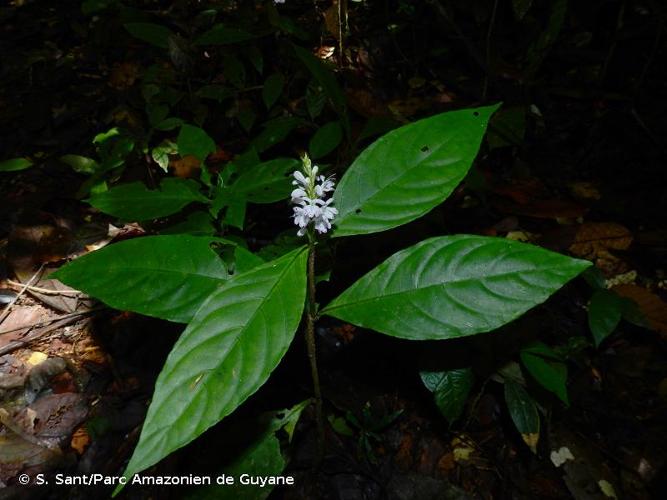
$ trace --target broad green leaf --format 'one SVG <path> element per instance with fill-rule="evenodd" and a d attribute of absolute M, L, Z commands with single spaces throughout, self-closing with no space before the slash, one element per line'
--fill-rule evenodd
<path fill-rule="evenodd" d="M 314 78 L 308 86 L 306 90 L 306 104 L 309 115 L 313 120 L 321 114 L 327 101 L 327 97 L 322 88 Z"/>
<path fill-rule="evenodd" d="M 232 97 L 236 95 L 234 90 L 228 88 L 221 85 L 207 85 L 200 88 L 196 93 L 196 95 L 202 98 L 207 99 L 212 99 L 221 102 Z"/>
<path fill-rule="evenodd" d="M 172 130 L 179 127 L 183 125 L 183 120 L 179 118 L 173 117 L 168 117 L 156 124 L 154 128 L 158 130 L 165 131 Z"/>
<path fill-rule="evenodd" d="M 68 154 L 69 155 L 64 155 L 59 158 L 60 161 L 70 166 L 75 172 L 84 174 L 89 175 L 93 174 L 99 170 L 99 164 L 95 160 L 91 158 L 78 155 Z"/>
<path fill-rule="evenodd" d="M 513 320 L 534 306 L 541 303 L 562 286 L 589 266 L 591 262 L 574 259 L 531 245 L 499 238 L 465 235 L 456 235 L 428 239 L 395 254 L 360 279 L 323 309 L 322 313 L 392 336 L 416 340 L 456 338 L 493 330 Z"/>
<path fill-rule="evenodd" d="M 490 149 L 494 149 L 507 146 L 513 146 L 520 145 L 523 141 L 525 136 L 526 122 L 526 107 L 522 106 L 507 106 L 502 109 L 493 116 L 489 124 L 489 130 L 487 136 L 487 141 Z"/>
<path fill-rule="evenodd" d="M 522 385 L 507 379 L 504 384 L 504 391 L 505 399 L 512 419 L 523 440 L 530 448 L 535 454 L 540 432 L 540 423 L 539 414 L 535 403 Z"/>
<path fill-rule="evenodd" d="M 225 78 L 237 88 L 243 88 L 245 84 L 245 80 L 246 76 L 245 67 L 241 60 L 237 57 L 231 54 L 223 57 L 223 70 Z"/>
<path fill-rule="evenodd" d="M 226 26 L 222 24 L 217 24 L 197 38 L 194 43 L 197 45 L 228 45 L 246 41 L 255 38 L 255 35 L 249 33 L 243 30 Z"/>
<path fill-rule="evenodd" d="M 412 123 L 390 132 L 373 143 L 362 152 L 344 174 L 334 194 L 335 203 L 339 213 L 335 220 L 336 227 L 334 237 L 378 232 L 396 227 L 421 217 L 447 198 L 464 178 L 476 156 L 489 119 L 499 105 L 474 109 L 468 109 L 444 113 Z"/>
<path fill-rule="evenodd" d="M 127 478 L 153 465 L 172 452 L 188 443 L 229 414 L 262 386 L 285 354 L 299 325 L 305 300 L 307 251 L 304 247 L 273 261 L 234 277 L 205 301 L 172 350 L 157 381 L 155 390 L 137 446 L 124 474 Z"/>
<path fill-rule="evenodd" d="M 279 476 L 286 466 L 286 462 L 281 453 L 279 440 L 272 431 L 262 435 L 254 442 L 241 452 L 237 459 L 216 476 L 225 475 L 235 479 L 233 484 L 221 486 L 213 485 L 198 489 L 186 497 L 186 500 L 265 500 L 271 493 L 275 486 L 266 486 L 262 488 L 256 485 L 242 485 L 239 479 L 242 474 L 248 474 L 252 476 Z"/>
<path fill-rule="evenodd" d="M 386 117 L 370 117 L 359 134 L 356 140 L 358 142 L 389 132 L 399 127 L 401 124 L 394 119 Z"/>
<path fill-rule="evenodd" d="M 257 116 L 253 109 L 248 107 L 243 109 L 239 110 L 237 117 L 238 121 L 246 132 L 249 132 L 252 128 L 256 120 Z"/>
<path fill-rule="evenodd" d="M 420 374 L 422 381 L 428 390 L 433 393 L 436 404 L 440 411 L 450 424 L 457 420 L 462 413 L 467 399 L 474 382 L 474 375 L 471 368 L 464 368 L 446 371 L 436 372 L 422 371 Z"/>
<path fill-rule="evenodd" d="M 258 136 L 254 138 L 251 144 L 259 154 L 263 152 L 286 139 L 293 130 L 301 123 L 300 119 L 293 117 L 279 117 L 266 122 L 262 131 Z"/>
<path fill-rule="evenodd" d="M 274 73 L 267 78 L 262 89 L 262 96 L 265 106 L 269 109 L 273 106 L 280 96 L 283 90 L 285 79 L 283 75 L 279 73 Z"/>
<path fill-rule="evenodd" d="M 198 211 L 190 214 L 188 216 L 184 221 L 171 225 L 160 231 L 161 234 L 182 234 L 205 235 L 212 235 L 215 233 L 215 229 L 211 215 L 208 212 Z"/>
<path fill-rule="evenodd" d="M 104 10 L 118 3 L 119 0 L 84 0 L 81 4 L 81 10 L 84 15 L 88 16 Z"/>
<path fill-rule="evenodd" d="M 534 43 L 528 48 L 524 70 L 526 75 L 533 75 L 537 72 L 543 61 L 546 57 L 559 36 L 567 15 L 568 4 L 568 0 L 554 0 L 548 4 L 550 11 L 547 25 L 540 31 L 540 35 Z"/>
<path fill-rule="evenodd" d="M 202 129 L 193 125 L 184 124 L 181 127 L 177 140 L 178 151 L 181 156 L 192 155 L 201 161 L 205 161 L 208 155 L 216 151 L 216 145 L 212 138 Z"/>
<path fill-rule="evenodd" d="M 346 99 L 332 71 L 320 60 L 307 50 L 301 47 L 294 45 L 294 50 L 298 58 L 317 81 L 331 101 L 335 110 L 341 115 L 345 114 L 346 104 Z"/>
<path fill-rule="evenodd" d="M 341 142 L 343 135 L 343 131 L 339 121 L 333 121 L 324 125 L 318 129 L 311 139 L 309 145 L 309 149 L 311 158 L 316 159 L 322 158 L 334 150 Z"/>
<path fill-rule="evenodd" d="M 590 302 L 588 312 L 588 323 L 596 345 L 597 346 L 615 330 L 619 323 L 623 314 L 623 305 L 622 298 L 612 291 L 606 290 L 597 290 L 593 295 Z"/>
<path fill-rule="evenodd" d="M 1 161 L 0 162 L 0 172 L 5 172 L 25 170 L 33 165 L 31 161 L 25 158 L 15 158 Z"/>
<path fill-rule="evenodd" d="M 544 344 L 540 343 L 536 343 L 520 351 L 520 357 L 523 364 L 534 379 L 543 387 L 557 396 L 567 405 L 569 405 L 566 383 L 567 383 L 567 366 L 554 351 Z"/>
<path fill-rule="evenodd" d="M 213 485 L 196 490 L 185 498 L 189 500 L 262 500 L 268 497 L 275 486 L 269 484 L 262 488 L 255 485 L 242 485 L 237 479 L 243 474 L 248 474 L 252 476 L 279 476 L 284 469 L 286 464 L 280 449 L 280 443 L 275 433 L 283 427 L 291 439 L 293 430 L 303 410 L 310 401 L 305 401 L 290 409 L 277 412 L 272 412 L 251 423 L 255 427 L 260 427 L 258 434 L 251 440 L 249 444 L 243 447 L 237 457 L 218 472 L 217 476 L 225 475 L 235 479 L 235 484 L 222 486 Z M 228 433 L 235 432 L 236 436 L 230 435 L 231 439 L 248 436 L 249 430 L 247 425 L 238 425 Z M 268 422 L 263 422 L 268 418 L 272 419 Z"/>
<path fill-rule="evenodd" d="M 129 183 L 117 186 L 105 192 L 92 194 L 88 202 L 96 208 L 105 213 L 128 221 L 132 220 L 143 221 L 167 216 L 177 212 L 187 205 L 193 202 L 208 202 L 207 198 L 200 193 L 198 184 L 194 181 L 177 178 L 165 178 L 157 190 L 150 190 L 141 182 Z"/>
<path fill-rule="evenodd" d="M 134 37 L 160 48 L 167 49 L 169 45 L 168 41 L 170 36 L 174 36 L 173 32 L 164 26 L 152 23 L 138 22 L 124 24 L 125 29 Z"/>
<path fill-rule="evenodd" d="M 49 276 L 88 294 L 117 309 L 127 310 L 176 322 L 188 322 L 205 299 L 227 279 L 228 273 L 222 261 L 210 247 L 211 237 L 198 237 L 187 235 L 141 237 L 113 244 L 78 258 Z"/>
<path fill-rule="evenodd" d="M 277 158 L 246 169 L 241 173 L 231 188 L 233 192 L 253 203 L 272 203 L 289 198 L 292 188 L 291 181 L 291 173 L 300 168 L 300 162 L 290 158 Z"/>

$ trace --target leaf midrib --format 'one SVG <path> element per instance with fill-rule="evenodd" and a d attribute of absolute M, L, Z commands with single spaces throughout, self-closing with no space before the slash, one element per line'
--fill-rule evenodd
<path fill-rule="evenodd" d="M 508 272 L 490 275 L 485 275 L 482 278 L 476 277 L 465 278 L 428 285 L 407 290 L 403 290 L 356 301 L 352 304 L 352 303 L 337 305 L 331 307 L 327 306 L 321 312 L 325 314 L 333 310 L 351 306 L 352 305 L 357 306 L 357 305 L 404 294 L 408 293 L 417 292 L 434 288 L 473 281 L 480 281 L 485 278 L 495 278 L 508 276 L 523 272 L 531 272 L 529 271 L 511 271 L 513 272 Z M 557 269 L 565 269 L 571 266 L 564 266 Z M 536 270 L 537 273 L 542 270 Z M 548 270 L 552 270 L 555 268 L 551 268 Z"/>
<path fill-rule="evenodd" d="M 282 280 L 284 276 L 291 267 L 293 263 L 301 254 L 305 249 L 305 248 L 298 252 L 297 252 L 290 262 L 286 265 L 284 270 L 279 275 L 275 282 L 271 287 L 269 291 L 261 301 L 260 306 L 256 308 L 254 312 L 250 316 L 244 327 L 240 329 L 227 352 L 225 358 L 218 363 L 217 367 L 208 371 L 208 373 L 203 376 L 199 386 L 203 386 L 220 367 L 224 361 L 228 359 L 230 355 L 234 352 L 240 340 L 250 324 L 253 322 L 261 308 L 261 303 L 265 302 L 267 297 L 273 294 L 274 290 Z M 165 428 L 165 426 L 161 426 L 156 429 L 156 431 Z M 154 435 L 155 431 L 145 438 L 147 439 Z M 159 408 L 155 411 L 157 412 L 162 408 Z M 188 408 L 191 404 L 191 401 L 188 405 Z M 171 373 L 169 377 L 170 379 L 172 374 Z"/>

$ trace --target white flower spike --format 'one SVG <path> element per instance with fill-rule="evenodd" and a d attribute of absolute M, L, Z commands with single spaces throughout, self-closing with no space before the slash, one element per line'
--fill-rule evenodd
<path fill-rule="evenodd" d="M 310 226 L 321 235 L 327 232 L 332 228 L 331 222 L 339 212 L 332 206 L 333 198 L 326 199 L 328 194 L 334 191 L 335 185 L 333 177 L 318 176 L 318 167 L 311 164 L 309 157 L 305 154 L 302 159 L 303 171 L 297 171 L 293 172 L 294 179 L 291 183 L 296 187 L 291 194 L 291 203 L 297 205 L 293 209 L 294 223 L 299 227 L 298 236 L 304 236 Z"/>

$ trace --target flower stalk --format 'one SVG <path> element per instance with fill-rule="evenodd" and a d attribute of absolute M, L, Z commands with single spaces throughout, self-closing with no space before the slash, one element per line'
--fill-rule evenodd
<path fill-rule="evenodd" d="M 328 195 L 334 191 L 335 185 L 332 178 L 318 175 L 318 167 L 312 164 L 308 156 L 304 155 L 302 159 L 302 170 L 293 172 L 294 180 L 292 185 L 296 186 L 291 195 L 291 200 L 294 205 L 293 212 L 294 223 L 299 227 L 298 236 L 308 236 L 307 291 L 306 322 L 305 337 L 315 399 L 315 405 L 318 442 L 316 461 L 317 465 L 323 459 L 325 434 L 323 410 L 323 403 L 318 369 L 315 336 L 315 323 L 318 317 L 316 294 L 315 259 L 316 255 L 317 235 L 327 233 L 332 227 L 332 221 L 338 212 L 332 205 L 334 199 Z"/>
<path fill-rule="evenodd" d="M 316 285 L 315 280 L 315 236 L 311 234 L 309 238 L 309 249 L 307 269 L 307 284 L 308 288 L 307 293 L 308 299 L 306 317 L 306 343 L 315 400 L 315 405 L 317 432 L 317 448 L 316 463 L 321 462 L 324 452 L 324 443 L 325 435 L 323 409 L 323 403 L 317 363 L 317 358 L 315 336 L 315 323 L 317 319 Z"/>

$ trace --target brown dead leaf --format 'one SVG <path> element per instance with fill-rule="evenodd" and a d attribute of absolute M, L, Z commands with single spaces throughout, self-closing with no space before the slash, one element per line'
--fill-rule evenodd
<path fill-rule="evenodd" d="M 453 453 L 449 452 L 441 457 L 437 465 L 437 470 L 445 474 L 455 468 L 456 464 Z"/>
<path fill-rule="evenodd" d="M 70 447 L 76 451 L 80 455 L 82 455 L 91 442 L 91 438 L 86 430 L 85 426 L 81 426 L 76 429 L 72 436 Z"/>
<path fill-rule="evenodd" d="M 325 10 L 323 14 L 325 26 L 328 32 L 337 40 L 339 40 L 342 29 L 340 21 L 338 0 L 333 0 L 332 4 L 329 8 Z M 347 16 L 347 2 L 343 2 L 340 6 L 342 18 L 345 20 Z"/>
<path fill-rule="evenodd" d="M 570 191 L 575 198 L 581 200 L 598 200 L 602 197 L 597 187 L 593 183 L 584 181 L 573 182 L 573 183 L 569 185 Z"/>
<path fill-rule="evenodd" d="M 110 74 L 108 83 L 112 87 L 118 90 L 124 90 L 132 86 L 135 82 L 139 75 L 139 65 L 133 62 L 123 62 L 114 64 Z"/>
<path fill-rule="evenodd" d="M 569 246 L 569 251 L 576 256 L 585 258 L 594 261 L 595 265 L 599 268 L 608 276 L 614 275 L 627 271 L 627 266 L 610 250 L 628 250 L 633 240 L 632 233 L 622 225 L 610 222 L 581 224 L 577 230 L 573 243 Z"/>
<path fill-rule="evenodd" d="M 391 113 L 385 104 L 369 91 L 365 89 L 347 89 L 346 94 L 349 106 L 358 114 L 367 118 L 376 117 L 391 117 Z"/>
<path fill-rule="evenodd" d="M 635 302 L 650 324 L 651 328 L 667 337 L 667 304 L 658 296 L 647 289 L 638 285 L 630 284 L 624 284 L 613 287 L 612 289 L 621 296 L 631 299 Z"/>
<path fill-rule="evenodd" d="M 403 436 L 400 442 L 398 449 L 395 454 L 395 460 L 397 465 L 403 468 L 407 469 L 411 468 L 414 461 L 413 454 L 413 447 L 414 443 L 413 436 L 407 432 Z"/>
<path fill-rule="evenodd" d="M 535 200 L 523 204 L 510 202 L 505 200 L 495 200 L 494 206 L 503 212 L 535 218 L 552 219 L 560 221 L 569 219 L 574 220 L 584 216 L 587 211 L 587 208 L 569 200 L 549 199 Z"/>
<path fill-rule="evenodd" d="M 194 176 L 197 171 L 201 168 L 201 163 L 199 159 L 192 155 L 187 155 L 179 159 L 170 160 L 169 167 L 174 169 L 174 173 L 177 177 L 184 178 L 189 178 Z"/>

